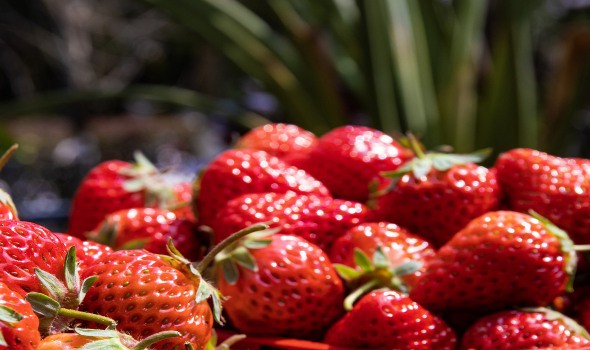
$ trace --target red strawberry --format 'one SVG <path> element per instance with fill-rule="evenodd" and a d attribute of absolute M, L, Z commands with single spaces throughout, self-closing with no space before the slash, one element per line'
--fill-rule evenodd
<path fill-rule="evenodd" d="M 573 250 L 573 244 L 564 232 L 542 218 L 538 219 L 527 214 L 509 211 L 497 211 L 485 214 L 473 220 L 440 249 L 434 257 L 429 260 L 426 271 L 411 291 L 410 297 L 430 310 L 460 310 L 491 311 L 514 305 L 531 306 L 545 306 L 564 291 L 571 281 L 575 270 L 576 256 Z"/>
<path fill-rule="evenodd" d="M 318 143 L 306 157 L 292 161 L 293 165 L 305 170 L 323 183 L 330 191 L 334 197 L 363 202 L 369 198 L 369 184 L 383 171 L 391 171 L 396 169 L 406 161 L 413 157 L 413 153 L 400 145 L 389 136 L 377 130 L 366 127 L 349 125 L 337 128 L 320 137 Z"/>
<path fill-rule="evenodd" d="M 218 274 L 218 285 L 222 294 L 227 297 L 224 307 L 233 325 L 241 332 L 251 335 L 280 336 L 306 338 L 319 335 L 337 319 L 343 312 L 344 289 L 342 283 L 327 256 L 320 248 L 298 236 L 277 234 L 269 236 L 264 239 L 254 234 L 232 250 L 222 252 L 217 258 L 218 266 L 223 273 Z"/>
<path fill-rule="evenodd" d="M 503 311 L 483 317 L 470 327 L 465 333 L 462 339 L 460 349 L 464 350 L 473 349 L 481 350 L 502 349 L 508 350 L 525 349 L 542 349 L 553 348 L 570 349 L 587 348 L 590 344 L 590 335 L 572 320 L 557 312 L 542 308 L 524 310 L 513 310 Z"/>
<path fill-rule="evenodd" d="M 86 240 L 82 240 L 76 237 L 67 234 L 61 233 L 55 233 L 61 241 L 62 241 L 66 248 L 75 247 L 77 252 L 77 257 L 80 264 L 80 268 L 92 265 L 105 254 L 108 254 L 113 251 L 111 247 L 95 242 Z"/>
<path fill-rule="evenodd" d="M 235 147 L 241 149 L 263 150 L 274 156 L 281 158 L 287 157 L 294 154 L 304 154 L 309 152 L 317 143 L 317 137 L 312 133 L 297 126 L 292 124 L 276 123 L 268 123 L 253 129 L 246 133 L 236 142 Z"/>
<path fill-rule="evenodd" d="M 143 207 L 170 207 L 176 203 L 173 185 L 166 182 L 159 171 L 142 155 L 136 153 L 136 163 L 130 163 L 118 160 L 109 160 L 98 165 L 89 172 L 83 180 L 73 198 L 68 233 L 79 238 L 84 238 L 85 233 L 95 228 L 104 218 L 108 214 L 121 209 Z"/>
<path fill-rule="evenodd" d="M 272 222 L 272 227 L 281 227 L 280 233 L 296 235 L 302 237 L 326 250 L 330 247 L 333 241 L 351 227 L 363 222 L 368 210 L 363 204 L 349 201 L 317 196 L 297 194 L 293 192 L 283 193 L 272 193 L 267 192 L 242 195 L 230 201 L 218 212 L 217 217 L 211 227 L 215 235 L 215 241 L 220 242 L 232 233 L 245 228 L 257 222 Z"/>
<path fill-rule="evenodd" d="M 111 247 L 116 250 L 129 249 L 138 249 L 142 248 L 148 251 L 159 254 L 167 254 L 166 246 L 170 238 L 183 255 L 195 260 L 202 257 L 204 248 L 197 238 L 197 226 L 193 221 L 177 219 L 174 213 L 165 209 L 151 208 L 133 208 L 131 209 L 124 209 L 108 214 L 98 227 L 88 233 L 87 237 L 94 241 Z"/>
<path fill-rule="evenodd" d="M 173 185 L 173 191 L 175 195 L 175 201 L 179 204 L 168 208 L 176 214 L 177 218 L 189 220 L 194 222 L 198 221 L 196 219 L 191 205 L 192 201 L 193 183 L 189 182 L 181 182 Z"/>
<path fill-rule="evenodd" d="M 288 165 L 288 164 L 264 151 L 246 150 L 230 150 L 223 153 L 213 160 L 205 169 L 198 181 L 198 194 L 193 201 L 199 216 L 199 222 L 203 225 L 212 226 L 218 211 L 222 209 L 228 201 L 243 194 L 263 192 L 271 192 L 284 193 L 288 191 L 292 191 L 303 194 L 313 194 L 329 198 L 329 192 L 321 183 L 304 171 Z"/>
<path fill-rule="evenodd" d="M 23 296 L 32 291 L 41 292 L 41 286 L 34 274 L 35 268 L 39 268 L 57 276 L 63 277 L 63 269 L 66 252 L 65 246 L 56 235 L 45 228 L 34 223 L 10 220 L 2 220 L 0 224 L 0 245 L 2 253 L 0 257 L 0 280 L 9 287 Z"/>
<path fill-rule="evenodd" d="M 98 276 L 97 280 L 89 290 L 81 306 L 81 310 L 106 316 L 117 321 L 117 329 L 140 340 L 151 334 L 166 330 L 179 331 L 183 336 L 154 344 L 154 349 L 184 348 L 184 342 L 188 341 L 198 350 L 202 350 L 209 339 L 213 324 L 213 314 L 206 300 L 209 294 L 197 293 L 197 289 L 204 291 L 207 284 L 199 275 L 189 275 L 171 265 L 187 270 L 190 263 L 178 256 L 176 260 L 162 257 L 144 250 L 120 250 L 104 256 L 93 265 L 83 271 L 83 276 Z"/>
<path fill-rule="evenodd" d="M 30 304 L 20 295 L 11 289 L 4 283 L 0 281 L 0 349 L 5 350 L 31 350 L 36 349 L 40 341 L 40 334 L 38 330 L 39 320 L 33 311 Z"/>
<path fill-rule="evenodd" d="M 372 256 L 380 246 L 388 260 L 389 266 L 396 267 L 410 261 L 420 262 L 424 267 L 426 261 L 434 255 L 435 251 L 429 243 L 421 238 L 394 224 L 383 222 L 376 223 L 364 223 L 351 228 L 341 236 L 334 241 L 329 252 L 330 261 L 341 264 L 354 268 L 358 266 L 355 260 L 355 252 L 358 248 L 368 256 Z M 403 276 L 403 280 L 411 287 L 422 273 L 422 269 L 412 274 Z"/>
<path fill-rule="evenodd" d="M 381 183 L 381 194 L 376 199 L 375 220 L 393 222 L 424 238 L 439 248 L 471 220 L 489 211 L 497 210 L 501 197 L 501 191 L 494 172 L 473 163 L 482 160 L 485 154 L 458 155 L 437 153 L 424 153 L 416 148 L 417 157 L 396 171 L 387 175 L 394 179 L 383 179 Z"/>
<path fill-rule="evenodd" d="M 366 295 L 355 304 L 352 310 L 330 328 L 325 337 L 325 342 L 331 345 L 348 347 L 358 349 L 431 349 L 450 350 L 455 349 L 457 340 L 454 331 L 440 319 L 409 298 L 395 291 L 378 290 Z"/>
<path fill-rule="evenodd" d="M 590 161 L 576 158 L 560 158 L 536 150 L 520 148 L 511 150 L 500 155 L 494 166 L 497 170 L 499 182 L 505 191 L 509 208 L 516 211 L 525 212 L 529 210 L 533 210 L 544 216 L 566 231 L 575 243 L 580 244 L 590 243 L 590 195 Z"/>

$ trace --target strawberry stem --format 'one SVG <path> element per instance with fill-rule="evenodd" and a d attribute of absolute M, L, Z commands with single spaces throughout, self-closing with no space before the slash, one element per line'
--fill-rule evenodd
<path fill-rule="evenodd" d="M 164 331 L 149 336 L 145 338 L 132 348 L 132 350 L 142 350 L 147 349 L 154 344 L 160 341 L 171 338 L 181 336 L 181 333 L 177 331 Z"/>
<path fill-rule="evenodd" d="M 574 245 L 574 250 L 577 252 L 590 252 L 590 244 L 587 244 L 583 245 Z"/>
<path fill-rule="evenodd" d="M 214 246 L 204 258 L 196 266 L 197 271 L 203 273 L 208 266 L 215 260 L 215 256 L 218 254 L 230 245 L 234 243 L 243 237 L 251 233 L 264 230 L 270 227 L 266 224 L 255 224 L 235 233 L 228 237 L 218 244 Z"/>
<path fill-rule="evenodd" d="M 214 350 L 230 350 L 231 346 L 247 337 L 245 334 L 235 334 L 228 338 L 220 344 L 214 348 L 216 349 Z"/>
<path fill-rule="evenodd" d="M 13 144 L 0 158 L 0 170 L 2 169 L 18 148 L 18 144 Z"/>
<path fill-rule="evenodd" d="M 409 144 L 411 149 L 419 159 L 421 159 L 425 158 L 425 154 L 422 149 L 422 148 L 415 135 L 409 132 L 408 136 Z"/>
<path fill-rule="evenodd" d="M 344 303 L 344 308 L 348 311 L 352 310 L 354 304 L 362 295 L 380 285 L 378 279 L 372 279 L 355 290 L 345 298 Z"/>
<path fill-rule="evenodd" d="M 110 326 L 112 325 L 116 325 L 116 323 L 113 319 L 103 316 L 95 314 L 74 310 L 70 309 L 60 308 L 58 312 L 58 315 L 69 318 L 97 323 Z"/>

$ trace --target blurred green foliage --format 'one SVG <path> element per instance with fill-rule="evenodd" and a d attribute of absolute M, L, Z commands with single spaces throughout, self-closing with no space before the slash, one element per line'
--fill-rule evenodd
<path fill-rule="evenodd" d="M 497 152 L 518 146 L 533 147 L 561 154 L 576 132 L 574 127 L 583 118 L 589 119 L 587 110 L 590 106 L 590 7 L 578 1 L 440 0 L 174 0 L 137 0 L 137 4 L 146 5 L 167 17 L 174 25 L 177 42 L 203 50 L 208 55 L 211 48 L 236 67 L 245 75 L 257 81 L 279 101 L 279 114 L 286 120 L 320 134 L 336 126 L 353 122 L 362 122 L 391 133 L 411 131 L 421 136 L 427 146 L 449 145 L 462 152 L 490 146 Z M 36 99 L 9 104 L 0 108 L 0 115 L 14 115 L 82 100 L 136 97 L 209 111 L 212 104 L 192 88 L 182 89 L 165 84 L 140 86 L 130 79 L 127 85 L 105 92 L 84 88 L 83 92 L 61 91 Z"/>

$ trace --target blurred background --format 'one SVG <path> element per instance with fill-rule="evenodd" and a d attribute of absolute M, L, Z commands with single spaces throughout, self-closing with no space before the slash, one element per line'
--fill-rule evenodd
<path fill-rule="evenodd" d="M 176 176 L 192 179 L 200 168 L 247 130 L 266 121 L 294 123 L 319 135 L 337 126 L 350 123 L 368 125 L 395 135 L 408 131 L 418 134 L 427 146 L 449 145 L 461 153 L 492 146 L 496 154 L 514 147 L 532 147 L 563 156 L 590 157 L 590 0 L 356 0 L 174 0 L 0 0 L 0 150 L 16 142 L 21 148 L 0 174 L 0 185 L 12 194 L 22 219 L 43 223 L 56 231 L 63 230 L 70 199 L 84 174 L 101 160 L 117 158 L 129 161 L 134 150 L 141 150 L 161 168 L 174 168 Z"/>

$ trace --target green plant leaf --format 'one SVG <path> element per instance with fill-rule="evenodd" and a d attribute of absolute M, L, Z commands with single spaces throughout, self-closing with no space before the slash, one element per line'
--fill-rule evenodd
<path fill-rule="evenodd" d="M 243 267 L 252 271 L 257 271 L 258 269 L 256 262 L 251 254 L 246 247 L 242 246 L 235 249 L 231 254 L 231 260 Z"/>
<path fill-rule="evenodd" d="M 335 263 L 334 262 L 333 266 L 341 278 L 347 281 L 350 281 L 355 280 L 361 276 L 363 276 L 361 272 L 349 266 L 341 264 Z"/>
<path fill-rule="evenodd" d="M 236 263 L 229 259 L 228 259 L 221 261 L 221 266 L 224 279 L 230 284 L 232 285 L 236 283 L 239 277 L 239 271 L 237 266 Z"/>
<path fill-rule="evenodd" d="M 58 278 L 51 274 L 38 268 L 35 268 L 35 274 L 39 281 L 43 286 L 50 294 L 53 299 L 59 300 L 63 300 L 68 291 L 67 287 L 61 282 Z"/>
<path fill-rule="evenodd" d="M 355 248 L 354 253 L 354 260 L 357 266 L 364 272 L 369 272 L 374 270 L 374 267 L 370 259 L 366 254 L 365 252 L 358 248 Z"/>
<path fill-rule="evenodd" d="M 98 278 L 98 276 L 90 276 L 82 281 L 81 287 L 79 292 L 78 297 L 79 302 L 82 302 L 90 288 Z"/>
<path fill-rule="evenodd" d="M 59 303 L 50 297 L 41 293 L 31 292 L 26 295 L 26 299 L 32 307 L 35 313 L 44 316 L 42 317 L 52 318 L 57 316 L 59 312 L 61 307 Z"/>
<path fill-rule="evenodd" d="M 79 275 L 78 270 L 78 266 L 76 260 L 76 250 L 75 246 L 71 246 L 66 255 L 64 265 L 64 273 L 67 290 L 75 290 L 79 287 L 80 283 Z"/>
<path fill-rule="evenodd" d="M 408 261 L 398 266 L 393 269 L 393 274 L 398 277 L 412 274 L 418 271 L 422 268 L 423 264 L 421 262 L 413 261 Z"/>
<path fill-rule="evenodd" d="M 11 324 L 18 322 L 23 319 L 23 316 L 10 307 L 4 305 L 0 305 L 0 321 L 10 325 Z"/>
<path fill-rule="evenodd" d="M 375 251 L 373 255 L 373 264 L 376 269 L 385 269 L 389 268 L 390 263 L 382 247 L 380 245 Z"/>

